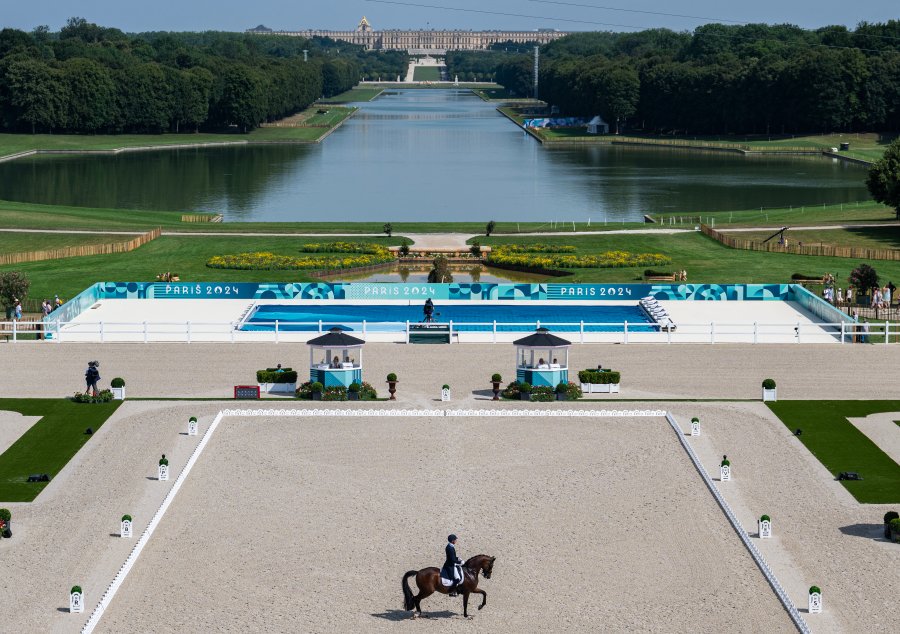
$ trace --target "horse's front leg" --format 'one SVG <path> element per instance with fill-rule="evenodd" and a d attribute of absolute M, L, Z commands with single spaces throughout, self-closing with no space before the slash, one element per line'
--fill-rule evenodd
<path fill-rule="evenodd" d="M 483 599 L 481 604 L 478 608 L 478 610 L 480 610 L 484 607 L 485 607 L 487 599 L 487 596 L 485 591 L 480 589 L 477 589 L 472 592 L 474 592 L 482 595 Z"/>
<path fill-rule="evenodd" d="M 464 611 L 464 616 L 465 618 L 469 618 L 467 612 L 467 607 L 469 596 L 470 593 L 468 591 L 464 591 L 463 595 Z"/>

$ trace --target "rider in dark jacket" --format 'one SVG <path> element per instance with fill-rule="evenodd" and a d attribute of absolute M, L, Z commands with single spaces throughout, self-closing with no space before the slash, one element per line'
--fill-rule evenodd
<path fill-rule="evenodd" d="M 450 589 L 449 596 L 457 596 L 456 590 L 463 582 L 462 578 L 457 579 L 456 572 L 456 565 L 460 565 L 464 563 L 457 555 L 455 547 L 457 536 L 453 534 L 448 536 L 448 542 L 445 548 L 446 559 L 441 571 L 441 576 L 445 578 L 454 580 L 454 584 Z"/>

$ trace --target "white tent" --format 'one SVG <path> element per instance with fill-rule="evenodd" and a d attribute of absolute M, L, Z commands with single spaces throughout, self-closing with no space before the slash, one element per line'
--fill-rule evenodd
<path fill-rule="evenodd" d="M 598 114 L 588 122 L 587 131 L 590 134 L 596 134 L 600 133 L 605 134 L 609 134 L 609 126 Z"/>

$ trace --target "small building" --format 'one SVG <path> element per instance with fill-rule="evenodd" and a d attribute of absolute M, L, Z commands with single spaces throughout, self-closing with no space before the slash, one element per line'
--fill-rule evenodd
<path fill-rule="evenodd" d="M 609 126 L 598 114 L 590 120 L 587 125 L 587 134 L 609 134 Z"/>
<path fill-rule="evenodd" d="M 362 340 L 344 333 L 340 328 L 333 328 L 326 334 L 313 339 L 307 342 L 310 347 L 310 382 L 320 382 L 326 388 L 336 386 L 349 387 L 353 382 L 362 384 L 362 347 L 366 343 Z"/>
<path fill-rule="evenodd" d="M 519 383 L 526 382 L 534 386 L 545 386 L 556 387 L 560 382 L 568 383 L 568 353 L 571 342 L 567 340 L 552 334 L 545 328 L 538 328 L 535 333 L 513 342 L 517 349 L 516 379 Z"/>

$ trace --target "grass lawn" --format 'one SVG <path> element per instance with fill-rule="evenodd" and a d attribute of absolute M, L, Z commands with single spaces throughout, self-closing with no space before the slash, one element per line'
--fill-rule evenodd
<path fill-rule="evenodd" d="M 539 236 L 494 236 L 480 240 L 483 245 L 510 243 L 537 243 L 576 245 L 579 255 L 615 250 L 623 250 L 635 253 L 661 253 L 672 258 L 672 264 L 651 268 L 664 271 L 687 270 L 689 282 L 716 283 L 789 283 L 792 273 L 817 274 L 832 272 L 838 280 L 845 280 L 859 262 L 854 259 L 804 256 L 788 254 L 757 252 L 730 249 L 697 232 L 679 234 L 627 234 L 566 236 L 562 235 Z M 559 278 L 559 282 L 641 282 L 644 267 L 609 269 L 571 269 L 572 276 Z M 900 279 L 900 262 L 879 261 L 877 268 L 879 275 L 887 279 Z"/>
<path fill-rule="evenodd" d="M 900 502 L 900 466 L 851 423 L 846 419 L 865 417 L 874 413 L 900 411 L 900 401 L 780 401 L 767 404 L 790 430 L 802 429 L 801 441 L 835 477 L 841 471 L 857 471 L 863 477 L 863 481 L 841 481 L 844 485 L 860 503 L 883 504 Z"/>
<path fill-rule="evenodd" d="M 127 147 L 176 145 L 180 144 L 238 142 L 314 142 L 320 139 L 328 130 L 318 126 L 333 127 L 348 117 L 354 110 L 337 106 L 330 108 L 331 112 L 326 116 L 314 114 L 318 107 L 314 106 L 307 110 L 306 127 L 276 127 L 258 128 L 246 134 L 237 131 L 218 133 L 194 133 L 146 135 L 98 135 L 0 134 L 0 157 L 34 149 L 57 150 L 110 150 Z"/>
<path fill-rule="evenodd" d="M 795 245 L 802 241 L 804 246 L 815 246 L 822 245 L 846 247 L 862 247 L 876 249 L 900 249 L 900 227 L 893 226 L 813 230 L 790 230 L 785 233 L 790 245 Z M 729 233 L 735 237 L 750 240 L 762 241 L 771 236 L 772 231 Z"/>
<path fill-rule="evenodd" d="M 133 236 L 123 235 L 88 234 L 31 233 L 7 233 L 0 231 L 0 253 L 13 253 L 31 251 L 50 250 L 76 246 L 111 243 L 130 240 Z"/>
<path fill-rule="evenodd" d="M 28 475 L 47 473 L 52 479 L 92 436 L 84 435 L 88 426 L 96 432 L 121 404 L 121 401 L 101 404 L 84 404 L 74 403 L 66 399 L 5 399 L 0 399 L 0 410 L 15 411 L 27 416 L 42 416 L 39 420 L 0 456 L 0 502 L 31 502 L 44 489 L 47 483 L 27 483 Z"/>
<path fill-rule="evenodd" d="M 245 237 L 244 236 L 164 236 L 133 251 L 119 254 L 79 257 L 3 266 L 0 270 L 17 270 L 26 273 L 31 281 L 29 296 L 33 298 L 58 296 L 69 299 L 97 281 L 153 281 L 158 274 L 168 271 L 177 273 L 184 282 L 221 281 L 236 282 L 298 282 L 313 281 L 308 271 L 266 270 L 230 270 L 207 268 L 206 261 L 212 256 L 258 251 L 268 251 L 283 255 L 299 255 L 300 244 L 324 241 L 322 238 L 290 237 Z M 387 246 L 400 244 L 401 237 L 364 238 L 360 241 L 377 243 Z"/>
<path fill-rule="evenodd" d="M 414 81 L 441 81 L 440 67 L 436 66 L 416 66 L 414 70 Z"/>
<path fill-rule="evenodd" d="M 658 226 L 693 226 L 701 222 L 711 225 L 718 229 L 726 227 L 748 227 L 757 226 L 770 227 L 824 225 L 829 224 L 866 223 L 876 224 L 897 222 L 896 213 L 893 209 L 872 201 L 866 201 L 831 205 L 826 205 L 733 211 L 706 212 L 691 214 L 680 212 L 652 214 Z"/>
<path fill-rule="evenodd" d="M 384 88 L 374 88 L 357 86 L 349 90 L 334 96 L 320 99 L 317 103 L 340 103 L 363 102 L 368 102 L 373 100 L 384 91 Z"/>

